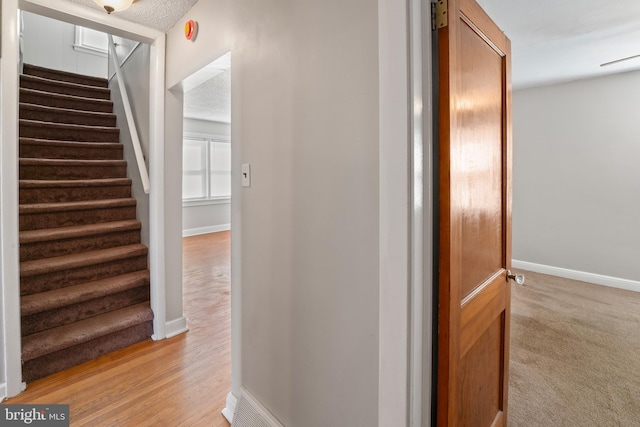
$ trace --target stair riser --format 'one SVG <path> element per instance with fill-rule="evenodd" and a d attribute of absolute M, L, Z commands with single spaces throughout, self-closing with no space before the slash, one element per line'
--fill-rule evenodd
<path fill-rule="evenodd" d="M 41 144 L 33 144 L 21 143 L 19 149 L 21 158 L 61 159 L 86 160 L 122 160 L 123 156 L 123 147 L 120 145 L 116 147 L 111 146 L 103 148 L 98 144 L 94 147 L 83 147 L 64 146 Z"/>
<path fill-rule="evenodd" d="M 75 99 L 63 98 L 56 94 L 50 93 L 45 93 L 37 94 L 21 90 L 20 95 L 20 102 L 29 103 L 39 105 L 54 107 L 87 111 L 111 113 L 113 110 L 113 105 L 111 101 L 95 101 L 84 99 Z"/>
<path fill-rule="evenodd" d="M 96 129 L 84 128 L 71 128 L 55 124 L 46 124 L 40 123 L 36 124 L 20 121 L 19 130 L 19 137 L 69 141 L 90 142 L 104 142 L 119 143 L 119 128 L 114 128 L 105 129 L 101 128 Z"/>
<path fill-rule="evenodd" d="M 126 178 L 126 166 L 95 166 L 91 165 L 69 166 L 37 165 L 20 165 L 19 176 L 21 180 L 69 180 L 119 178 Z"/>
<path fill-rule="evenodd" d="M 75 114 L 65 111 L 47 111 L 33 110 L 24 108 L 20 108 L 19 119 L 34 120 L 46 122 L 73 124 L 92 126 L 107 126 L 116 127 L 116 116 L 100 116 L 79 114 Z"/>
<path fill-rule="evenodd" d="M 22 317 L 21 330 L 23 336 L 29 335 L 38 332 L 64 325 L 129 306 L 148 301 L 150 293 L 148 285 L 131 289 L 124 292 L 117 293 L 104 297 L 78 303 L 28 316 Z"/>
<path fill-rule="evenodd" d="M 21 295 L 26 295 L 53 290 L 97 280 L 147 269 L 147 255 L 137 256 L 74 269 L 21 278 Z"/>
<path fill-rule="evenodd" d="M 149 321 L 103 337 L 40 357 L 23 363 L 22 374 L 23 381 L 30 382 L 42 378 L 51 374 L 96 358 L 110 352 L 115 351 L 144 340 L 150 337 L 153 332 L 153 321 Z"/>
<path fill-rule="evenodd" d="M 96 99 L 101 99 L 110 100 L 110 92 L 89 87 L 75 87 L 62 84 L 55 84 L 55 82 L 43 81 L 35 81 L 26 79 L 21 76 L 20 81 L 20 88 L 32 89 L 50 93 L 54 93 L 77 96 Z"/>
<path fill-rule="evenodd" d="M 104 79 L 87 76 L 73 75 L 62 72 L 34 67 L 25 63 L 23 72 L 28 75 L 46 78 L 48 79 L 67 82 L 107 88 L 108 84 L 108 80 Z"/>
<path fill-rule="evenodd" d="M 21 204 L 45 203 L 62 202 L 87 201 L 91 200 L 127 198 L 131 197 L 131 186 L 105 186 L 101 187 L 74 187 L 52 188 L 28 188 L 20 189 L 19 198 Z"/>
<path fill-rule="evenodd" d="M 136 206 L 123 206 L 110 208 L 72 211 L 33 213 L 20 215 L 19 222 L 21 231 L 48 228 L 62 227 L 76 225 L 82 225 L 123 220 L 132 219 L 136 218 Z"/>
<path fill-rule="evenodd" d="M 141 239 L 140 230 L 131 230 L 95 236 L 89 236 L 77 238 L 54 241 L 20 244 L 20 261 L 27 261 L 86 252 L 93 250 L 105 249 L 132 244 L 140 243 Z"/>

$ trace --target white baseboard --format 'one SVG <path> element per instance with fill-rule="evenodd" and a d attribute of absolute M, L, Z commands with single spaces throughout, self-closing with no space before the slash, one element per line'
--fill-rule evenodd
<path fill-rule="evenodd" d="M 188 229 L 184 229 L 182 235 L 183 237 L 187 237 L 192 236 L 217 232 L 231 230 L 231 223 L 223 224 L 212 226 L 203 227 Z"/>
<path fill-rule="evenodd" d="M 566 278 L 600 285 L 632 291 L 640 292 L 640 282 L 632 280 L 624 279 L 586 272 L 545 265 L 516 260 L 512 260 L 512 267 L 519 269 Z"/>
<path fill-rule="evenodd" d="M 235 411 L 237 402 L 237 398 L 236 398 L 231 391 L 227 395 L 225 408 L 222 411 L 222 415 L 226 418 L 229 423 L 233 423 L 233 418 Z"/>
<path fill-rule="evenodd" d="M 0 383 L 0 402 L 5 400 L 8 396 L 7 395 L 7 391 L 6 382 L 2 382 L 4 383 Z"/>
<path fill-rule="evenodd" d="M 187 321 L 185 317 L 182 317 L 166 322 L 165 329 L 166 334 L 166 338 L 170 338 L 180 334 L 188 331 Z"/>

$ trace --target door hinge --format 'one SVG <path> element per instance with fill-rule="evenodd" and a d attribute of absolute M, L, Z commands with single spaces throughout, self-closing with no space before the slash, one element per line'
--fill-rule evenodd
<path fill-rule="evenodd" d="M 448 26 L 448 13 L 447 15 L 448 4 L 447 0 L 439 0 L 434 3 L 431 3 L 432 30 L 436 30 Z"/>

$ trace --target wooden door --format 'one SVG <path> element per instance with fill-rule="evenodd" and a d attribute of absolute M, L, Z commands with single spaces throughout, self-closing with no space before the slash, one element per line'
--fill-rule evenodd
<path fill-rule="evenodd" d="M 438 30 L 439 102 L 439 269 L 437 426 L 506 426 L 509 349 L 510 286 L 507 276 L 511 261 L 511 116 L 510 42 L 474 0 L 448 0 L 448 24 Z"/>

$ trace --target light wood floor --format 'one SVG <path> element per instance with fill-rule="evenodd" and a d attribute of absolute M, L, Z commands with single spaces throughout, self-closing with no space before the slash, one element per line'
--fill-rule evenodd
<path fill-rule="evenodd" d="M 230 232 L 222 232 L 183 238 L 183 259 L 184 309 L 190 331 L 167 340 L 156 342 L 149 340 L 31 383 L 23 394 L 2 403 L 70 404 L 71 426 L 158 426 L 229 427 L 221 412 L 231 385 L 230 334 Z"/>

